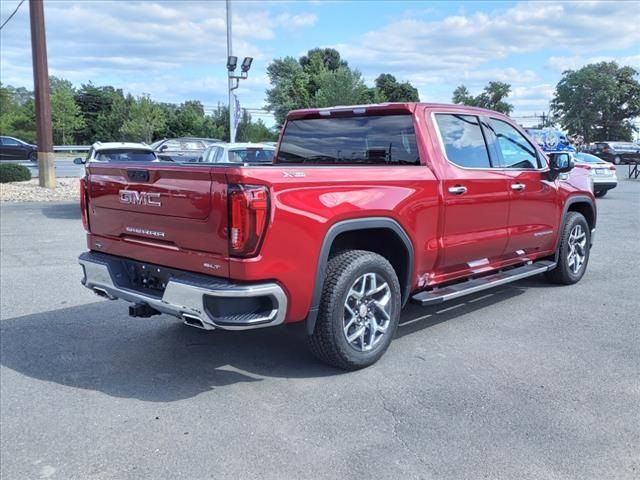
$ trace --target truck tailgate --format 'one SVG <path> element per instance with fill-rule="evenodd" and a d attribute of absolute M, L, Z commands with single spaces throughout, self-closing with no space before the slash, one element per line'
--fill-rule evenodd
<path fill-rule="evenodd" d="M 110 164 L 94 164 L 88 166 L 89 180 L 88 186 L 89 206 L 88 218 L 91 234 L 105 238 L 103 250 L 121 254 L 125 243 L 129 245 L 130 257 L 149 261 L 166 258 L 166 266 L 178 262 L 178 256 L 198 257 L 196 262 L 187 262 L 201 271 L 216 275 L 226 275 L 228 271 L 227 259 L 228 249 L 227 224 L 226 175 L 223 169 L 199 166 L 155 164 L 118 165 Z"/>

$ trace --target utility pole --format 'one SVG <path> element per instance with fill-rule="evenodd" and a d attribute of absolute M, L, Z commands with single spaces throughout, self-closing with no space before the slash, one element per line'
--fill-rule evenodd
<path fill-rule="evenodd" d="M 30 21 L 34 83 L 38 157 L 39 186 L 49 188 L 55 188 L 56 184 L 53 145 L 49 81 L 43 4 L 43 0 L 29 0 Z"/>
<path fill-rule="evenodd" d="M 229 127 L 230 137 L 229 142 L 231 143 L 235 142 L 235 125 L 234 118 L 235 102 L 233 98 L 234 80 L 229 74 L 228 82 L 229 96 Z M 226 16 L 227 38 L 227 57 L 228 59 L 233 56 L 232 49 L 232 25 L 231 20 L 232 16 L 231 11 L 231 0 L 226 0 Z"/>

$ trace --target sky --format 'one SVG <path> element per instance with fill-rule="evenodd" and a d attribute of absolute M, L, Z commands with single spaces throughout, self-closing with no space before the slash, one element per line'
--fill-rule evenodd
<path fill-rule="evenodd" d="M 391 73 L 401 81 L 409 81 L 419 90 L 421 101 L 449 103 L 454 89 L 463 83 L 475 95 L 492 79 L 510 83 L 513 89 L 508 101 L 515 106 L 512 116 L 527 124 L 525 117 L 548 111 L 548 103 L 563 71 L 598 61 L 613 60 L 640 70 L 640 1 L 533 2 L 485 1 L 456 2 L 406 1 L 240 1 L 232 0 L 233 53 L 241 59 L 248 55 L 255 59 L 247 80 L 242 81 L 238 93 L 242 108 L 261 109 L 265 104 L 265 90 L 270 87 L 266 68 L 274 58 L 299 57 L 314 47 L 335 47 L 352 68 L 359 69 L 369 87 L 380 73 Z M 226 13 L 224 1 L 158 1 L 44 0 L 50 74 L 70 80 L 76 87 L 90 81 L 95 85 L 112 85 L 134 95 L 149 94 L 156 101 L 179 103 L 197 99 L 209 108 L 227 101 L 226 56 Z M 27 0 L 0 33 L 0 78 L 1 84 L 33 88 Z M 20 0 L 0 0 L 0 19 L 4 22 Z M 253 110 L 252 116 L 273 123 L 269 114 Z"/>

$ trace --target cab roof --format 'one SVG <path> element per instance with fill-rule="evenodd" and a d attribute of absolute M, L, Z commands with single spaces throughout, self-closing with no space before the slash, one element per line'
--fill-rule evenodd
<path fill-rule="evenodd" d="M 503 114 L 487 109 L 458 104 L 449 104 L 416 102 L 390 102 L 386 103 L 330 107 L 322 108 L 312 108 L 293 110 L 288 113 L 287 120 L 295 119 L 328 117 L 336 114 L 336 116 L 351 116 L 351 114 L 361 115 L 403 113 L 412 113 L 418 108 L 422 108 L 432 110 L 445 110 L 449 112 L 470 113 L 481 115 L 504 116 Z"/>

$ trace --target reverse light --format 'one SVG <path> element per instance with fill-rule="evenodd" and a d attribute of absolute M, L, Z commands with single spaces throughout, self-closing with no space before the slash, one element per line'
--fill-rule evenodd
<path fill-rule="evenodd" d="M 229 248 L 231 256 L 250 257 L 257 255 L 265 233 L 269 218 L 269 195 L 267 187 L 251 185 L 229 185 L 228 190 L 229 222 Z"/>

